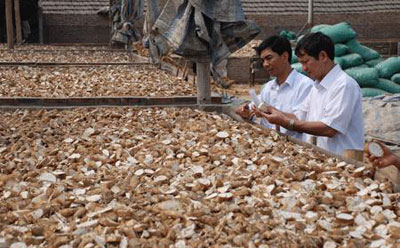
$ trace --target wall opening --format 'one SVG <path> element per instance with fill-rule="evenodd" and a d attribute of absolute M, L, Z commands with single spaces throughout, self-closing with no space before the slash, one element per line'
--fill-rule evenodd
<path fill-rule="evenodd" d="M 35 43 L 39 42 L 38 9 L 38 0 L 20 0 L 20 10 L 21 24 L 23 43 Z M 5 10 L 5 0 L 0 1 L 0 43 L 6 43 L 7 39 L 6 35 L 7 33 L 6 29 Z M 13 9 L 14 36 L 14 40 L 16 41 L 15 17 L 14 6 L 14 1 L 12 1 L 13 5 L 12 9 Z"/>

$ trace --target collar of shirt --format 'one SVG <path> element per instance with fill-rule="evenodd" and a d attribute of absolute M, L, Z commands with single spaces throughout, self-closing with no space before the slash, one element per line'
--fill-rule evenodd
<path fill-rule="evenodd" d="M 315 85 L 317 89 L 327 89 L 331 87 L 332 86 L 332 82 L 337 78 L 338 74 L 342 71 L 339 65 L 335 65 L 322 80 L 323 81 L 315 81 Z"/>
<path fill-rule="evenodd" d="M 296 70 L 292 69 L 292 70 L 288 76 L 283 84 L 281 85 L 278 84 L 277 79 L 274 80 L 274 84 L 273 84 L 272 88 L 277 89 L 281 88 L 279 87 L 284 87 L 284 85 L 288 85 L 288 86 L 292 87 L 295 81 L 296 75 Z"/>

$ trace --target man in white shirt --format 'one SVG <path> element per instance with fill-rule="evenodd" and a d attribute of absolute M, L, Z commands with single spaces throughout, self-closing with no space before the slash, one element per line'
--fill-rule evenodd
<path fill-rule="evenodd" d="M 281 36 L 271 36 L 262 42 L 256 50 L 261 59 L 263 59 L 263 67 L 275 78 L 267 83 L 258 96 L 259 100 L 264 102 L 269 105 L 286 112 L 292 112 L 296 110 L 307 96 L 311 90 L 313 83 L 311 79 L 293 69 L 290 64 L 292 53 L 290 42 L 285 38 Z M 237 113 L 244 118 L 246 118 L 254 120 L 254 114 L 251 108 L 254 103 L 249 104 L 245 104 L 237 109 Z M 278 128 L 281 132 L 295 137 L 301 139 L 303 134 L 282 128 Z M 271 124 L 267 120 L 263 118 L 260 124 L 269 128 L 276 128 L 276 125 Z"/>
<path fill-rule="evenodd" d="M 267 112 L 259 113 L 270 122 L 288 128 L 286 129 L 307 133 L 306 140 L 333 153 L 341 155 L 356 154 L 362 154 L 364 141 L 364 127 L 362 109 L 362 97 L 360 88 L 356 81 L 349 76 L 337 65 L 333 62 L 334 56 L 334 45 L 331 39 L 327 36 L 319 32 L 306 35 L 296 46 L 296 53 L 303 68 L 302 69 L 315 80 L 314 86 L 306 99 L 299 108 L 290 114 L 271 108 Z"/>

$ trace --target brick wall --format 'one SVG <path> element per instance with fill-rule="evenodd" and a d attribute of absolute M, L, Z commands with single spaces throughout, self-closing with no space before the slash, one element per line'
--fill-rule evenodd
<path fill-rule="evenodd" d="M 92 15 L 56 15 L 48 14 L 43 16 L 44 22 L 44 43 L 91 43 L 108 44 L 110 40 L 110 36 L 111 28 L 108 16 L 107 17 L 94 14 Z M 136 26 L 141 33 L 142 31 L 143 21 L 139 21 Z"/>
<path fill-rule="evenodd" d="M 239 83 L 246 84 L 250 83 L 252 78 L 250 65 L 251 61 L 250 57 L 229 57 L 227 66 L 227 70 L 228 76 L 229 78 L 234 80 Z M 268 81 L 269 79 L 269 74 L 263 69 L 261 69 L 256 71 L 254 79 L 255 84 L 256 83 L 264 83 Z"/>
<path fill-rule="evenodd" d="M 74 15 L 63 15 L 49 14 L 45 14 L 44 17 L 44 25 L 48 24 L 53 25 L 66 25 L 71 26 L 78 25 L 89 26 L 108 25 L 109 21 L 108 17 L 103 16 L 94 14 L 90 15 L 84 15 L 80 14 Z"/>
<path fill-rule="evenodd" d="M 110 30 L 109 21 L 107 17 L 96 15 L 49 15 L 44 15 L 44 26 L 45 42 L 51 43 L 58 42 L 64 43 L 69 42 L 104 43 L 108 43 Z M 397 13 L 387 13 L 346 14 L 330 15 L 315 15 L 314 20 L 316 24 L 322 23 L 331 24 L 346 21 L 350 23 L 358 34 L 358 39 L 396 39 L 400 40 L 400 30 L 399 26 L 400 20 L 400 15 Z M 297 32 L 307 22 L 307 15 L 302 15 L 280 16 L 275 15 L 267 16 L 260 15 L 256 16 L 248 16 L 248 19 L 253 19 L 264 29 L 258 38 L 262 39 L 269 35 L 279 33 L 283 28 Z"/>
<path fill-rule="evenodd" d="M 72 26 L 54 25 L 46 26 L 44 33 L 44 42 L 47 43 L 91 43 L 106 44 L 109 42 L 110 32 L 108 27 L 104 26 Z"/>
<path fill-rule="evenodd" d="M 314 16 L 314 23 L 318 24 L 322 23 L 327 24 L 333 24 L 345 21 L 350 23 L 358 34 L 358 39 L 400 39 L 400 30 L 399 25 L 400 21 L 400 17 L 399 13 L 393 12 L 386 13 L 376 13 L 354 14 L 321 15 L 321 14 Z M 278 15 L 264 16 L 259 15 L 257 16 L 248 16 L 248 19 L 253 19 L 264 29 L 260 37 L 261 39 L 273 34 L 279 33 L 282 29 L 286 29 L 298 32 L 307 21 L 307 16 L 305 15 L 277 16 Z"/>
<path fill-rule="evenodd" d="M 109 21 L 107 17 L 96 15 L 54 15 L 48 14 L 43 16 L 44 34 L 44 42 L 47 43 L 108 43 L 109 41 L 110 32 Z"/>
<path fill-rule="evenodd" d="M 387 56 L 396 56 L 400 55 L 399 47 L 400 45 L 400 40 L 396 39 L 398 40 L 361 40 L 361 43 L 366 46 L 371 48 L 377 51 L 382 55 Z"/>

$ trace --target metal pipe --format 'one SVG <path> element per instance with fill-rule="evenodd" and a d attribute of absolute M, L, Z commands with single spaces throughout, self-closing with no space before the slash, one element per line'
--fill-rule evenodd
<path fill-rule="evenodd" d="M 311 27 L 313 26 L 313 0 L 309 0 L 308 5 L 308 20 L 307 22 L 310 28 Z"/>

